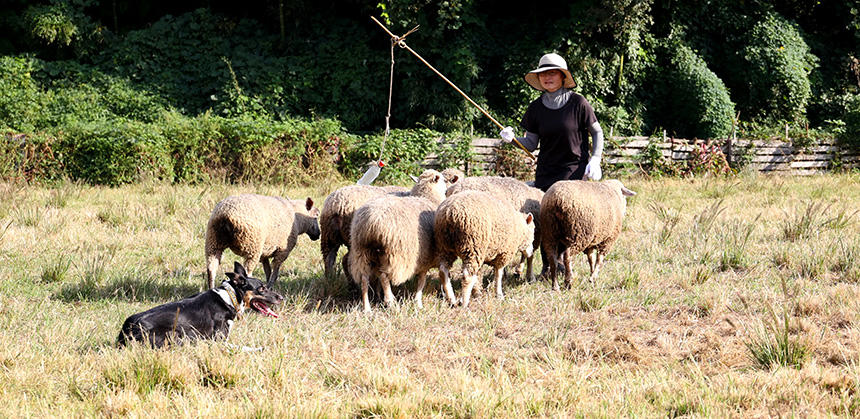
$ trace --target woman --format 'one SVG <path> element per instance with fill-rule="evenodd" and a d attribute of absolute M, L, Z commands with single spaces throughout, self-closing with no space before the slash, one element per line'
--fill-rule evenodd
<path fill-rule="evenodd" d="M 603 148 L 603 134 L 592 107 L 584 97 L 570 90 L 576 85 L 563 58 L 557 54 L 551 53 L 541 57 L 538 68 L 525 75 L 525 81 L 534 88 L 543 92 L 541 96 L 530 104 L 521 122 L 521 126 L 525 131 L 525 136 L 516 139 L 524 146 L 532 152 L 539 144 L 541 149 L 537 161 L 534 186 L 545 191 L 558 180 L 579 180 L 584 179 L 599 180 L 601 176 L 600 162 Z M 506 127 L 499 133 L 502 139 L 510 143 L 515 137 L 513 127 Z M 589 151 L 588 133 L 591 134 L 593 146 Z"/>

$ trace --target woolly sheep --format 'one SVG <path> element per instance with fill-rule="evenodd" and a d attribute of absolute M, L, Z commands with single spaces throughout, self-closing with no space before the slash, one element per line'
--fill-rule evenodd
<path fill-rule="evenodd" d="M 280 266 L 288 256 L 295 246 L 299 235 L 306 234 L 312 241 L 320 238 L 320 229 L 318 221 L 319 210 L 313 207 L 313 200 L 309 197 L 305 200 L 288 200 L 280 197 L 249 194 L 227 197 L 216 205 L 208 222 L 205 243 L 205 249 L 207 264 L 207 286 L 212 289 L 224 249 L 230 248 L 236 255 L 243 257 L 246 270 L 251 273 L 258 260 L 262 263 L 268 286 L 272 286 L 278 278 Z"/>
<path fill-rule="evenodd" d="M 586 253 L 591 273 L 589 280 L 594 282 L 604 262 L 604 258 L 620 234 L 626 209 L 626 197 L 636 195 L 617 180 L 609 180 L 601 182 L 579 181 L 558 181 L 545 193 L 541 205 L 540 220 L 542 227 L 542 249 L 550 260 L 549 271 L 554 291 L 560 288 L 556 277 L 559 255 L 564 254 L 565 280 L 568 287 L 572 286 L 572 256 L 581 252 Z"/>
<path fill-rule="evenodd" d="M 464 307 L 468 306 L 472 289 L 478 280 L 479 267 L 483 264 L 493 266 L 497 298 L 503 298 L 502 288 L 501 284 L 505 266 L 519 254 L 532 257 L 535 231 L 534 218 L 532 214 L 522 214 L 504 200 L 496 199 L 492 194 L 482 191 L 464 191 L 452 195 L 440 204 L 436 212 L 434 231 L 440 262 L 440 273 L 443 279 L 444 290 L 451 304 L 456 305 L 457 301 L 451 285 L 449 268 L 456 259 L 461 258 L 463 265 L 463 279 L 462 302 Z"/>
<path fill-rule="evenodd" d="M 541 226 L 538 217 L 541 203 L 544 193 L 540 189 L 532 187 L 521 181 L 513 178 L 492 176 L 462 178 L 448 188 L 446 195 L 450 197 L 454 194 L 467 190 L 478 190 L 490 193 L 494 199 L 505 201 L 524 214 L 533 213 L 535 229 L 533 247 L 537 249 L 540 245 Z M 527 280 L 534 281 L 535 277 L 533 273 L 533 255 L 525 259 Z M 544 260 L 544 268 L 548 264 Z M 522 266 L 518 270 L 522 272 Z"/>
<path fill-rule="evenodd" d="M 326 198 L 319 219 L 321 230 L 320 246 L 324 264 L 325 275 L 329 278 L 333 276 L 338 250 L 344 244 L 349 250 L 351 233 L 351 222 L 355 211 L 364 204 L 374 198 L 385 195 L 402 197 L 411 195 L 416 196 L 423 196 L 439 202 L 444 198 L 444 192 L 440 197 L 429 185 L 434 184 L 433 173 L 440 174 L 435 171 L 425 172 L 421 177 L 416 179 L 416 183 L 411 190 L 407 188 L 398 186 L 386 186 L 382 187 L 367 185 L 350 185 L 337 189 Z M 345 256 L 342 261 L 344 273 L 349 277 L 348 257 Z"/>
<path fill-rule="evenodd" d="M 411 276 L 417 276 L 418 282 L 415 297 L 418 307 L 422 307 L 422 296 L 427 272 L 438 264 L 433 233 L 434 212 L 444 193 L 446 185 L 441 174 L 433 169 L 423 172 L 419 182 L 433 191 L 434 199 L 418 196 L 401 197 L 383 196 L 373 199 L 355 211 L 352 221 L 348 267 L 353 281 L 361 288 L 364 311 L 370 311 L 368 292 L 371 279 L 378 279 L 382 287 L 386 305 L 390 306 L 395 302 L 391 287 L 405 283 Z"/>

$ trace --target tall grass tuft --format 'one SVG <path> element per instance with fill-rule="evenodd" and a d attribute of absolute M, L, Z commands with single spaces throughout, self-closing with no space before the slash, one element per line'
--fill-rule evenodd
<path fill-rule="evenodd" d="M 750 258 L 747 252 L 747 245 L 761 215 L 760 213 L 753 221 L 744 225 L 733 224 L 730 230 L 726 236 L 726 240 L 724 244 L 720 258 L 719 270 L 724 271 L 732 269 L 743 269 L 748 266 Z"/>
<path fill-rule="evenodd" d="M 667 207 L 657 202 L 652 202 L 649 206 L 649 208 L 663 224 L 658 234 L 658 242 L 662 244 L 666 243 L 672 235 L 675 229 L 681 220 L 681 212 L 675 209 Z"/>
<path fill-rule="evenodd" d="M 702 237 L 708 237 L 709 232 L 713 226 L 718 216 L 724 212 L 726 208 L 724 205 L 724 198 L 713 203 L 693 218 L 693 230 Z"/>
<path fill-rule="evenodd" d="M 789 329 L 789 315 L 784 310 L 781 322 L 777 317 L 772 308 L 768 307 L 769 320 L 762 323 L 755 336 L 745 343 L 754 362 L 761 368 L 771 368 L 775 366 L 788 366 L 799 369 L 810 353 L 809 348 L 797 339 L 790 336 Z"/>
<path fill-rule="evenodd" d="M 45 216 L 45 210 L 39 207 L 26 206 L 28 207 L 18 208 L 15 215 L 16 219 L 16 224 L 23 226 L 33 227 L 37 227 Z"/>
<path fill-rule="evenodd" d="M 65 208 L 70 201 L 79 197 L 81 193 L 81 184 L 77 182 L 65 181 L 57 187 L 51 190 L 46 205 L 55 208 Z"/>
<path fill-rule="evenodd" d="M 72 261 L 70 257 L 61 254 L 46 266 L 43 269 L 40 277 L 42 282 L 49 283 L 54 283 L 63 282 L 71 266 Z"/>
<path fill-rule="evenodd" d="M 157 390 L 181 393 L 187 386 L 185 378 L 181 375 L 176 373 L 172 367 L 164 352 L 156 351 L 142 351 L 136 356 L 131 358 L 131 366 L 116 366 L 106 369 L 103 374 L 110 387 L 131 390 L 140 395 L 147 395 Z"/>
<path fill-rule="evenodd" d="M 830 205 L 825 206 L 823 202 L 819 201 L 808 202 L 807 206 L 796 209 L 794 214 L 785 213 L 785 217 L 782 223 L 782 230 L 783 236 L 786 240 L 793 241 L 810 237 L 815 231 L 815 229 L 820 228 L 825 223 L 822 219 L 824 215 L 829 209 Z"/>
<path fill-rule="evenodd" d="M 844 241 L 841 237 L 835 247 L 835 260 L 831 268 L 835 272 L 840 274 L 842 281 L 855 283 L 860 281 L 860 243 L 857 239 L 853 243 Z"/>
<path fill-rule="evenodd" d="M 835 230 L 841 230 L 852 224 L 854 216 L 860 213 L 860 210 L 856 210 L 849 214 L 847 208 L 842 208 L 832 217 L 824 221 L 822 224 L 824 227 Z"/>

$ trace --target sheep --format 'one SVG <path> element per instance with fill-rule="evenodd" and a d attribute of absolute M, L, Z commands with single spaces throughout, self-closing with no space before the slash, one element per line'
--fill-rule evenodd
<path fill-rule="evenodd" d="M 637 194 L 628 189 L 619 181 L 614 179 L 601 182 L 579 181 L 558 181 L 545 193 L 541 204 L 540 221 L 542 228 L 542 250 L 550 260 L 549 271 L 554 290 L 560 289 L 557 279 L 557 266 L 559 255 L 563 253 L 565 280 L 568 287 L 572 286 L 572 255 L 582 252 L 586 254 L 591 272 L 589 281 L 594 282 L 604 262 L 604 258 L 620 234 L 626 209 L 626 197 Z"/>
<path fill-rule="evenodd" d="M 207 224 L 205 247 L 207 266 L 207 286 L 212 289 L 224 249 L 230 248 L 236 255 L 243 257 L 247 272 L 252 272 L 258 260 L 262 263 L 268 286 L 272 287 L 279 275 L 280 266 L 289 255 L 295 246 L 299 235 L 306 234 L 312 241 L 320 238 L 320 229 L 318 221 L 319 210 L 313 206 L 313 200 L 309 197 L 305 200 L 289 200 L 279 197 L 250 194 L 228 197 L 216 204 Z"/>
<path fill-rule="evenodd" d="M 334 274 L 334 268 L 338 251 L 341 245 L 349 247 L 350 235 L 350 226 L 355 210 L 371 199 L 388 194 L 395 196 L 407 196 L 410 189 L 398 186 L 390 186 L 382 187 L 367 185 L 350 185 L 338 189 L 333 192 L 325 199 L 319 219 L 321 230 L 320 246 L 323 259 L 325 276 L 331 278 Z M 348 276 L 347 257 L 343 258 L 343 270 Z"/>
<path fill-rule="evenodd" d="M 472 290 L 478 279 L 478 270 L 483 263 L 493 266 L 497 298 L 503 299 L 501 284 L 505 266 L 519 254 L 523 254 L 528 257 L 532 256 L 535 231 L 534 214 L 522 214 L 504 200 L 496 199 L 492 194 L 482 191 L 464 191 L 451 195 L 442 202 L 436 211 L 434 231 L 440 263 L 439 268 L 445 292 L 452 305 L 456 305 L 457 301 L 452 288 L 449 270 L 454 261 L 459 257 L 463 264 L 463 278 L 462 305 L 467 308 Z"/>
<path fill-rule="evenodd" d="M 447 189 L 446 195 L 450 197 L 454 194 L 467 190 L 478 190 L 490 193 L 495 199 L 505 201 L 524 214 L 533 213 L 535 228 L 533 247 L 537 249 L 540 245 L 541 227 L 538 217 L 540 213 L 540 206 L 544 193 L 540 189 L 532 187 L 521 181 L 513 178 L 492 176 L 484 177 L 469 177 L 459 180 Z M 524 259 L 526 276 L 527 281 L 535 281 L 533 270 L 533 255 Z M 544 270 L 548 263 L 544 260 Z M 522 272 L 522 265 L 518 270 Z"/>
<path fill-rule="evenodd" d="M 371 279 L 378 279 L 383 291 L 384 301 L 388 307 L 394 304 L 394 298 L 391 287 L 405 283 L 411 276 L 417 276 L 418 282 L 415 295 L 415 300 L 419 308 L 423 307 L 422 296 L 428 270 L 439 265 L 436 255 L 433 225 L 435 209 L 444 196 L 446 186 L 443 176 L 435 170 L 427 170 L 420 176 L 419 185 L 423 185 L 424 195 L 403 197 L 383 196 L 372 199 L 355 211 L 351 226 L 350 249 L 347 263 L 353 282 L 360 286 L 364 311 L 370 312 L 368 292 Z"/>
<path fill-rule="evenodd" d="M 406 196 L 422 196 L 432 199 L 438 205 L 444 198 L 444 193 L 440 196 L 434 191 L 432 186 L 435 182 L 433 176 L 440 173 L 433 170 L 424 172 L 421 178 L 416 178 L 416 183 L 411 190 L 407 188 L 398 186 L 389 186 L 381 187 L 366 185 L 350 185 L 338 189 L 328 196 L 325 201 L 319 219 L 321 230 L 320 248 L 324 263 L 325 277 L 333 278 L 338 249 L 343 245 L 350 249 L 351 223 L 355 210 L 373 198 L 385 195 L 401 197 Z M 346 255 L 342 261 L 343 271 L 349 278 L 349 269 L 347 265 L 349 259 Z"/>

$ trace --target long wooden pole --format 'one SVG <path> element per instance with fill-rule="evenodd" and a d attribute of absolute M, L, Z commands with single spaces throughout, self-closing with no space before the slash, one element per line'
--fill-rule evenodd
<path fill-rule="evenodd" d="M 435 73 L 452 87 L 500 128 L 504 130 L 504 127 L 484 109 L 474 101 L 453 83 L 404 42 L 403 37 L 399 37 L 395 35 L 374 17 L 372 15 L 371 18 L 376 23 L 391 36 L 395 43 L 401 47 L 406 49 L 427 66 Z M 537 158 L 527 149 L 515 138 L 512 141 L 528 155 L 533 161 Z"/>

